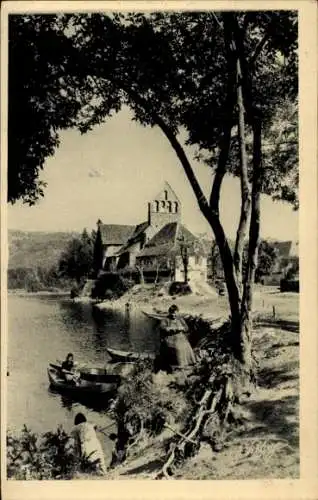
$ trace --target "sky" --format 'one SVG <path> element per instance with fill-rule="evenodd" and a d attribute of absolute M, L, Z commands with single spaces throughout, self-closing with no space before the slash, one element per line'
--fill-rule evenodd
<path fill-rule="evenodd" d="M 108 224 L 137 224 L 147 219 L 147 203 L 162 189 L 164 181 L 168 182 L 176 193 L 181 202 L 182 222 L 194 233 L 206 233 L 211 236 L 211 229 L 198 208 L 197 202 L 180 163 L 167 140 L 158 128 L 146 128 L 131 120 L 131 115 L 129 109 L 124 109 L 83 136 L 76 130 L 68 130 L 61 133 L 61 143 L 54 156 L 47 159 L 41 177 L 47 184 L 44 197 L 33 208 L 19 203 L 8 207 L 8 228 L 29 231 L 82 231 L 84 227 L 90 230 L 95 229 L 98 218 Z M 282 240 L 298 239 L 298 214 L 286 203 L 272 202 L 269 197 L 263 195 L 261 205 L 261 237 Z M 240 206 L 239 181 L 226 176 L 221 194 L 221 219 L 228 237 L 233 238 L 237 228 Z M 209 167 L 193 160 L 194 170 L 205 194 L 209 196 L 212 179 L 212 173 Z M 186 147 L 187 152 L 193 157 L 194 150 Z"/>

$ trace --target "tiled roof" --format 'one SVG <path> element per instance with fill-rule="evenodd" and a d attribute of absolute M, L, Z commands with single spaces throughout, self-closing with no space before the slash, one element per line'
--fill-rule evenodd
<path fill-rule="evenodd" d="M 165 243 L 157 246 L 152 246 L 150 247 L 146 246 L 142 251 L 138 253 L 137 258 L 139 257 L 156 256 L 169 255 L 174 249 L 174 245 L 169 243 Z"/>
<path fill-rule="evenodd" d="M 134 241 L 146 230 L 149 225 L 148 221 L 141 223 L 136 226 L 134 231 L 130 237 L 129 240 L 129 242 L 133 242 Z"/>
<path fill-rule="evenodd" d="M 126 225 L 108 224 L 100 224 L 99 229 L 100 227 L 101 238 L 103 244 L 114 245 L 121 245 L 125 244 L 132 234 L 135 229 L 135 226 Z"/>
<path fill-rule="evenodd" d="M 186 228 L 182 225 L 176 222 L 172 223 L 169 223 L 162 227 L 145 246 L 143 250 L 138 255 L 138 257 L 167 254 L 173 251 L 177 251 L 181 243 L 179 240 L 182 238 L 189 246 L 190 254 L 195 247 L 195 254 L 205 255 L 204 249 L 199 240 Z"/>
<path fill-rule="evenodd" d="M 130 247 L 137 242 L 140 237 L 149 226 L 148 222 L 145 222 L 138 224 L 126 243 L 118 250 L 117 254 L 118 256 L 123 254 L 128 251 L 129 251 Z"/>
<path fill-rule="evenodd" d="M 173 223 L 169 223 L 164 226 L 150 239 L 146 245 L 146 247 L 150 247 L 159 246 L 164 244 L 168 244 L 173 246 L 175 242 L 178 225 L 176 222 L 171 222 Z"/>

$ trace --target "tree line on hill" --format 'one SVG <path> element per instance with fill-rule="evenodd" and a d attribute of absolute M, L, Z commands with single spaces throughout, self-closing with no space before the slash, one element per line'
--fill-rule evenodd
<path fill-rule="evenodd" d="M 85 228 L 80 235 L 71 237 L 57 260 L 48 266 L 42 266 L 40 261 L 37 266 L 16 266 L 8 269 L 8 289 L 23 289 L 30 292 L 47 291 L 53 291 L 62 289 L 68 290 L 74 286 L 79 287 L 86 278 L 92 275 L 93 271 L 93 264 L 94 260 L 93 256 L 96 233 L 94 229 L 90 234 Z"/>

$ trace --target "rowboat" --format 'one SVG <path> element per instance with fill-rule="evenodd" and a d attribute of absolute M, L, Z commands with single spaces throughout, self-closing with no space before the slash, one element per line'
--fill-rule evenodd
<path fill-rule="evenodd" d="M 119 350 L 110 348 L 106 348 L 107 351 L 111 358 L 113 362 L 135 362 L 141 360 L 154 359 L 154 355 L 153 355 L 149 353 L 140 353 L 128 351 Z"/>
<path fill-rule="evenodd" d="M 142 311 L 143 314 L 148 317 L 155 320 L 160 321 L 168 316 L 167 313 L 154 313 L 146 311 Z"/>
<path fill-rule="evenodd" d="M 122 378 L 118 375 L 108 373 L 107 370 L 99 368 L 84 368 L 79 371 L 77 377 L 71 378 L 75 374 L 71 372 L 62 371 L 61 366 L 56 364 L 50 363 L 47 370 L 49 382 L 51 387 L 59 391 L 69 392 L 75 395 L 87 395 L 91 396 L 96 395 L 105 395 L 116 391 Z M 67 381 L 65 375 L 70 374 Z"/>

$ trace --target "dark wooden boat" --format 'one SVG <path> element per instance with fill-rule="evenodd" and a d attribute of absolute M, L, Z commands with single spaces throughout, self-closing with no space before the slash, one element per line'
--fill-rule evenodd
<path fill-rule="evenodd" d="M 114 349 L 110 348 L 106 348 L 107 351 L 111 358 L 113 362 L 135 362 L 139 360 L 141 360 L 154 359 L 154 355 L 153 355 L 149 353 L 140 353 L 121 350 Z"/>
<path fill-rule="evenodd" d="M 87 395 L 91 396 L 96 395 L 103 395 L 115 392 L 120 384 L 121 377 L 118 375 L 108 373 L 107 370 L 98 368 L 86 368 L 79 370 L 79 377 L 74 380 L 66 380 L 65 376 L 68 372 L 62 372 L 61 366 L 56 364 L 50 363 L 47 371 L 50 384 L 51 387 L 59 391 L 69 392 L 75 395 Z M 73 375 L 70 371 L 69 375 Z"/>

